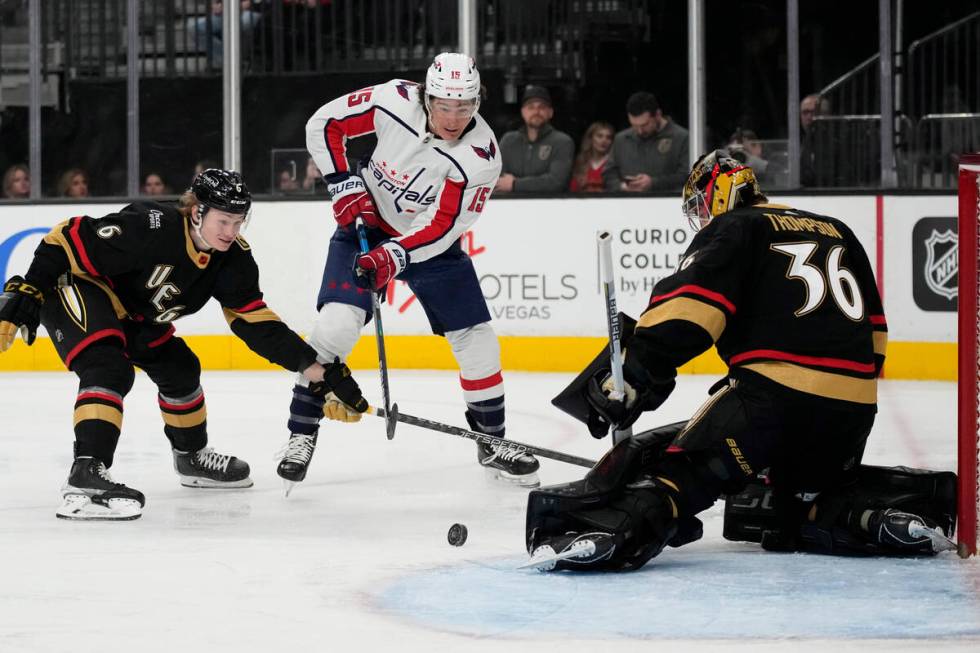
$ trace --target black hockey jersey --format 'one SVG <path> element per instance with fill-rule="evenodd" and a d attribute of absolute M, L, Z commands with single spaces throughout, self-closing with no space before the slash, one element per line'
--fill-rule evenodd
<path fill-rule="evenodd" d="M 734 376 L 741 370 L 750 370 L 792 390 L 833 399 L 864 404 L 876 404 L 877 378 L 884 360 L 888 331 L 879 294 L 866 253 L 850 229 L 840 220 L 774 204 L 761 204 L 720 214 L 695 236 L 674 274 L 658 282 L 626 351 L 627 373 L 653 384 L 673 379 L 677 367 L 714 345 Z"/>
<path fill-rule="evenodd" d="M 145 201 L 134 203 L 101 218 L 82 216 L 72 218 L 56 226 L 47 234 L 38 248 L 26 278 L 48 295 L 65 272 L 95 282 L 108 294 L 119 318 L 166 326 L 183 316 L 197 312 L 213 297 L 218 301 L 232 330 L 254 351 L 272 362 L 294 371 L 301 371 L 316 361 L 315 351 L 283 323 L 266 305 L 259 287 L 259 272 L 248 244 L 241 238 L 226 252 L 197 250 L 191 236 L 189 223 L 172 204 Z"/>

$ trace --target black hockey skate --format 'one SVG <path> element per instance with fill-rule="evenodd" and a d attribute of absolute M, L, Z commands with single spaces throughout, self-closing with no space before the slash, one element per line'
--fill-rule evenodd
<path fill-rule="evenodd" d="M 142 508 L 145 504 L 145 498 L 142 493 L 123 484 L 114 482 L 102 461 L 91 457 L 78 457 L 73 463 L 68 479 L 62 488 L 63 504 L 56 512 L 57 518 L 76 520 L 132 520 L 140 517 Z"/>
<path fill-rule="evenodd" d="M 876 542 L 893 549 L 904 550 L 912 554 L 932 554 L 956 549 L 956 544 L 946 536 L 937 524 L 921 516 L 896 509 L 884 509 L 871 512 L 867 519 L 868 530 Z"/>
<path fill-rule="evenodd" d="M 531 454 L 500 445 L 496 442 L 486 444 L 478 441 L 477 445 L 479 462 L 493 478 L 505 480 L 520 486 L 535 488 L 541 484 L 537 474 L 539 467 L 539 461 Z"/>
<path fill-rule="evenodd" d="M 612 533 L 592 532 L 581 534 L 571 533 L 546 539 L 532 551 L 530 560 L 518 568 L 522 569 L 531 568 L 541 571 L 566 570 L 593 570 L 602 568 L 605 561 L 611 557 L 617 548 Z"/>
<path fill-rule="evenodd" d="M 249 477 L 250 469 L 247 463 L 233 456 L 220 454 L 208 446 L 195 452 L 183 452 L 173 449 L 174 466 L 183 486 L 198 488 L 243 488 L 250 487 L 254 484 Z"/>
<path fill-rule="evenodd" d="M 304 434 L 292 433 L 285 447 L 281 453 L 282 458 L 277 468 L 278 475 L 284 480 L 285 494 L 288 497 L 295 484 L 305 479 L 315 448 L 318 434 Z"/>

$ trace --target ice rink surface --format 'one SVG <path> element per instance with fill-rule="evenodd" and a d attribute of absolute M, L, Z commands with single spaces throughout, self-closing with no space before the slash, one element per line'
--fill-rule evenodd
<path fill-rule="evenodd" d="M 283 444 L 292 377 L 285 373 L 211 373 L 204 375 L 212 446 L 250 462 L 254 488 L 232 491 L 187 489 L 178 484 L 151 383 L 141 373 L 126 403 L 123 433 L 112 472 L 116 479 L 145 492 L 148 502 L 141 520 L 119 523 L 70 523 L 53 517 L 71 461 L 71 417 L 76 381 L 69 373 L 0 374 L 3 455 L 0 459 L 0 652 L 99 652 L 404 651 L 685 651 L 832 650 L 893 651 L 980 651 L 980 562 L 946 554 L 930 560 L 854 559 L 764 553 L 756 546 L 722 540 L 720 504 L 704 515 L 705 539 L 681 549 L 668 549 L 640 572 L 625 574 L 545 574 L 514 569 L 527 558 L 523 548 L 525 491 L 486 481 L 473 442 L 400 424 L 393 442 L 385 440 L 383 421 L 369 416 L 356 425 L 325 424 L 308 478 L 286 499 L 275 471 L 275 453 Z M 951 383 L 884 381 L 881 387 L 881 410 L 864 461 L 873 464 L 955 469 L 955 393 Z M 574 375 L 508 373 L 506 378 L 509 437 L 595 459 L 610 445 L 594 439 L 548 402 Z M 392 371 L 392 393 L 403 412 L 463 426 L 462 403 L 455 373 Z M 700 404 L 713 378 L 686 376 L 663 408 L 638 423 L 640 429 L 689 417 Z M 542 459 L 543 484 L 579 479 L 584 469 Z M 460 549 L 448 545 L 445 534 L 454 521 L 468 525 L 469 539 Z M 369 400 L 380 398 L 376 371 L 356 372 Z"/>

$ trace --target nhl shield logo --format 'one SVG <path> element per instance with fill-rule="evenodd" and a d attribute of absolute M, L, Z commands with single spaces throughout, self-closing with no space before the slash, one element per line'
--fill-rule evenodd
<path fill-rule="evenodd" d="M 951 230 L 940 231 L 933 229 L 924 243 L 926 250 L 926 259 L 924 269 L 924 275 L 926 284 L 931 291 L 950 300 L 958 296 L 958 242 L 957 235 Z"/>

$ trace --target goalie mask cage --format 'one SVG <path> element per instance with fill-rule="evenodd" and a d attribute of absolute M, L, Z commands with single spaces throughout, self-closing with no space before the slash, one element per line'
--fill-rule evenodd
<path fill-rule="evenodd" d="M 961 557 L 977 554 L 978 532 L 978 516 L 980 512 L 980 494 L 978 490 L 978 456 L 980 452 L 980 406 L 978 402 L 978 378 L 980 374 L 980 320 L 978 296 L 980 289 L 978 282 L 978 234 L 980 206 L 980 153 L 961 156 L 959 168 L 958 276 L 958 480 L 959 484 L 957 540 Z"/>

